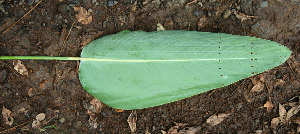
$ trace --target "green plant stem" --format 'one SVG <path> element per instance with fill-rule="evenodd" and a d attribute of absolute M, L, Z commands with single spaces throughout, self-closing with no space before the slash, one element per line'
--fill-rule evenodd
<path fill-rule="evenodd" d="M 168 60 L 160 59 L 151 60 L 135 59 L 110 59 L 92 58 L 74 57 L 61 57 L 43 56 L 0 56 L 0 60 L 73 60 L 90 61 L 95 61 L 112 62 L 181 62 L 198 61 L 217 61 L 218 59 L 227 60 L 235 60 L 233 59 L 239 60 L 243 59 L 244 60 L 249 60 L 249 58 L 217 58 L 219 59 L 214 58 L 196 59 L 172 59 Z"/>
<path fill-rule="evenodd" d="M 60 57 L 44 56 L 0 56 L 0 60 L 80 60 L 83 58 L 77 57 Z"/>

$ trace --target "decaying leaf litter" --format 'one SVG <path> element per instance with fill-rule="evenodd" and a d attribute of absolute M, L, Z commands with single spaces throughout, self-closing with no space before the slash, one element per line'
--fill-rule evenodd
<path fill-rule="evenodd" d="M 173 105 L 169 104 L 156 108 L 137 111 L 138 116 L 137 125 L 137 132 L 145 132 L 147 127 L 151 133 L 160 132 L 160 130 L 168 131 L 168 126 L 174 122 L 186 122 L 193 126 L 198 126 L 204 123 L 206 119 L 217 112 L 217 114 L 232 111 L 223 106 L 224 105 L 230 107 L 237 112 L 233 118 L 230 118 L 231 122 L 225 119 L 221 124 L 221 128 L 217 129 L 211 129 L 205 126 L 198 132 L 207 131 L 215 132 L 217 131 L 230 132 L 228 131 L 237 132 L 241 131 L 254 132 L 257 130 L 248 130 L 249 128 L 245 129 L 243 121 L 247 119 L 248 124 L 252 122 L 258 126 L 264 131 L 273 131 L 271 130 L 260 126 L 265 120 L 264 118 L 260 118 L 264 112 L 259 110 L 267 110 L 263 108 L 257 109 L 262 106 L 269 100 L 270 95 L 274 104 L 273 113 L 271 111 L 270 115 L 277 117 L 276 110 L 279 102 L 283 103 L 286 97 L 287 100 L 297 95 L 298 87 L 296 78 L 299 73 L 299 59 L 296 55 L 296 59 L 292 59 L 292 64 L 288 61 L 293 69 L 294 73 L 286 66 L 268 72 L 264 74 L 267 78 L 265 85 L 266 86 L 262 92 L 250 92 L 253 87 L 250 79 L 232 85 L 227 89 L 218 89 L 212 94 L 210 98 L 205 98 L 205 95 L 201 95 L 179 102 L 174 103 Z M 207 25 L 197 30 L 222 32 L 231 33 L 238 33 L 238 31 L 230 30 L 231 26 L 239 27 L 239 24 L 253 26 L 252 28 L 246 27 L 259 36 L 267 38 L 274 38 L 274 33 L 278 34 L 277 37 L 278 42 L 283 43 L 291 48 L 295 48 L 296 53 L 300 46 L 292 43 L 298 40 L 292 32 L 286 31 L 279 33 L 280 30 L 284 29 L 284 26 L 272 21 L 272 18 L 268 18 L 268 13 L 281 14 L 273 7 L 289 7 L 289 9 L 293 10 L 293 0 L 289 3 L 279 3 L 279 1 L 269 2 L 267 8 L 259 1 L 250 4 L 243 2 L 226 3 L 226 2 L 213 1 L 205 2 L 201 1 L 192 6 L 196 7 L 196 9 L 183 4 L 185 9 L 179 9 L 183 12 L 175 14 L 173 19 L 169 19 L 168 17 L 161 17 L 167 14 L 160 14 L 159 10 L 154 10 L 148 11 L 148 9 L 155 9 L 156 2 L 150 3 L 140 9 L 135 10 L 138 12 L 142 11 L 152 13 L 150 16 L 157 19 L 143 19 L 142 15 L 146 14 L 139 15 L 139 13 L 130 13 L 136 15 L 135 20 L 124 24 L 129 28 L 132 26 L 138 27 L 143 30 L 152 29 L 151 31 L 155 30 L 156 26 L 156 20 L 160 19 L 160 21 L 166 28 L 171 27 L 171 29 L 184 29 L 189 30 L 197 29 L 195 23 L 192 19 L 194 18 L 201 20 L 205 17 L 208 22 L 202 23 Z M 81 131 L 98 131 L 100 130 L 106 132 L 131 132 L 126 121 L 130 112 L 121 113 L 117 113 L 106 107 L 103 108 L 98 116 L 98 121 L 102 127 L 92 130 L 89 125 L 86 125 L 81 122 L 86 122 L 89 116 L 82 104 L 78 104 L 78 96 L 81 96 L 86 103 L 93 99 L 81 90 L 80 86 L 75 86 L 76 79 L 72 79 L 72 76 L 76 78 L 76 63 L 70 62 L 67 64 L 61 64 L 64 62 L 60 62 L 55 65 L 64 65 L 60 68 L 71 68 L 69 72 L 71 77 L 60 80 L 63 84 L 58 89 L 50 89 L 52 82 L 51 76 L 54 77 L 51 71 L 43 71 L 47 74 L 44 76 L 39 75 L 34 79 L 29 79 L 34 83 L 40 84 L 44 83 L 44 88 L 48 92 L 38 89 L 42 87 L 36 87 L 32 84 L 33 91 L 38 91 L 43 94 L 34 95 L 33 101 L 28 103 L 32 106 L 31 107 L 27 109 L 30 117 L 35 118 L 32 107 L 33 106 L 38 107 L 41 109 L 48 107 L 61 110 L 60 116 L 66 117 L 66 121 L 71 121 L 76 125 L 66 130 Z M 216 8 L 207 8 L 212 6 L 221 8 L 231 4 L 237 8 L 239 7 L 240 12 L 250 16 L 258 16 L 260 19 L 252 18 L 252 20 L 247 20 L 241 23 L 232 15 L 225 21 L 215 21 L 222 18 L 214 14 L 214 11 L 220 11 Z M 108 33 L 107 31 L 111 31 L 110 33 L 116 33 L 115 28 L 113 23 L 110 23 L 112 18 L 108 17 L 104 17 L 96 22 L 103 25 L 94 27 L 97 28 L 106 27 L 104 34 Z M 71 52 L 74 43 L 80 43 L 78 39 L 71 38 L 75 36 L 78 29 L 73 29 L 69 38 L 73 43 L 66 44 L 66 50 L 61 54 L 71 54 L 71 56 L 76 56 L 76 50 Z M 34 62 L 25 62 L 25 67 L 29 68 L 29 72 L 33 73 L 31 77 L 37 76 L 39 71 L 35 71 L 36 68 L 43 70 L 44 66 L 51 66 L 51 63 L 34 64 Z M 51 97 L 46 98 L 45 100 L 58 99 L 51 105 L 35 99 L 47 92 Z M 23 86 L 26 92 L 19 91 L 22 86 L 16 86 L 10 90 L 5 90 L 6 92 L 12 90 L 22 96 L 26 97 L 29 87 L 24 85 Z M 46 49 L 45 53 L 50 53 L 52 49 L 47 49 L 47 41 L 42 41 L 41 48 L 35 48 L 35 51 Z M 237 95 L 242 96 L 243 92 L 247 92 L 250 93 L 249 99 L 253 101 L 249 102 L 242 98 L 237 98 Z M 14 101 L 10 101 L 12 104 L 5 103 L 8 109 L 11 109 L 22 102 Z M 96 33 L 100 30 L 92 31 L 81 25 L 75 24 L 75 28 L 81 28 L 90 33 Z M 292 123 L 291 126 L 287 126 L 276 131 L 295 131 Z M 239 127 L 228 130 L 222 127 L 222 123 L 225 126 L 229 124 L 234 124 Z M 273 81 L 278 79 L 284 80 L 283 84 L 273 87 L 272 85 Z M 5 81 L 6 83 L 12 81 L 15 76 L 7 75 Z M 1 52 L 2 55 L 7 55 L 8 52 L 13 54 L 12 49 L 4 49 L 8 51 Z M 67 110 L 62 107 L 65 106 L 73 106 L 68 109 L 75 109 L 71 112 L 64 112 Z M 181 14 L 185 13 L 192 18 L 190 19 L 182 18 Z M 262 10 L 252 11 L 247 7 L 256 7 Z M 176 4 L 172 5 L 165 5 L 165 7 L 176 9 Z M 21 51 L 17 51 L 20 53 L 14 53 L 14 55 L 28 55 Z M 55 39 L 55 36 L 46 34 L 50 36 L 44 36 L 44 39 L 51 38 Z M 25 118 L 19 117 L 19 123 L 26 122 Z M 246 118 L 240 116 L 244 114 L 243 113 L 254 118 Z M 121 15 L 121 13 L 114 9 L 114 15 Z M 71 95 L 73 99 L 67 102 L 68 95 Z M 294 19 L 287 22 L 290 23 L 298 23 Z M 60 31 L 59 31 L 50 32 L 57 36 Z M 283 88 L 287 92 L 292 94 L 288 95 L 283 93 Z M 60 127 L 67 128 L 67 124 L 61 124 Z M 120 11 L 124 10 L 121 3 L 119 6 Z M 245 30 L 240 29 L 239 33 L 244 34 Z M 73 114 L 77 110 L 77 115 L 81 112 L 80 117 Z M 286 11 L 285 13 L 293 14 L 292 11 Z M 49 28 L 53 25 L 51 23 L 47 23 Z M 47 131 L 58 131 L 54 129 L 48 129 Z M 44 79 L 49 77 L 50 78 L 46 83 Z M 265 27 L 270 27 L 269 31 L 263 28 Z M 252 109 L 248 109 L 246 105 L 250 105 Z M 110 127 L 111 123 L 115 123 L 114 127 Z M 118 24 L 117 16 L 114 23 Z M 65 12 L 61 7 L 59 12 Z M 74 120 L 75 117 L 79 117 L 80 120 Z M 265 121 L 271 123 L 271 118 Z M 196 14 L 189 15 L 188 11 Z M 40 27 L 46 32 L 47 28 Z M 59 117 L 53 124 L 58 123 Z M 283 18 L 276 18 L 282 20 L 288 20 Z M 220 102 L 221 99 L 229 101 Z M 113 1 L 112 6 L 116 9 Z M 67 5 L 64 3 L 56 3 L 58 4 Z M 101 16 L 101 14 L 93 14 L 95 15 Z M 87 34 L 81 34 L 88 36 L 92 36 Z M 2 36 L 1 39 L 8 38 Z M 55 45 L 55 40 L 51 40 Z M 240 101 L 230 101 L 235 99 Z M 196 122 L 195 117 L 199 118 Z M 110 118 L 116 119 L 109 121 Z M 16 31 L 20 30 L 20 28 L 14 30 Z M 20 43 L 16 46 L 22 46 Z M 4 97 L 5 100 L 11 100 Z M 214 101 L 213 98 L 219 98 Z M 207 11 L 202 12 L 205 8 Z M 90 7 L 86 7 L 88 11 Z M 65 23 L 70 26 L 72 24 Z M 28 53 L 35 53 L 33 52 L 25 52 Z M 76 93 L 71 90 L 76 90 Z M 171 11 L 168 8 L 167 11 Z M 1 44 L 5 44 L 2 41 Z M 236 122 L 233 120 L 239 120 Z M 110 124 L 105 122 L 111 122 Z M 73 21 L 68 22 L 73 23 Z M 251 21 L 254 25 L 250 23 Z M 145 25 L 147 23 L 150 25 Z M 56 48 L 61 48 L 60 46 Z M 35 131 L 31 129 L 30 131 Z M 2 82 L 1 85 L 3 87 Z"/>

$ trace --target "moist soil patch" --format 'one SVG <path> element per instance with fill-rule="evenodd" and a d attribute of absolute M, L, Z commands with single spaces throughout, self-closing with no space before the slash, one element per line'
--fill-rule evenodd
<path fill-rule="evenodd" d="M 183 30 L 224 33 L 257 37 L 275 41 L 288 47 L 293 53 L 287 61 L 280 66 L 255 76 L 241 80 L 228 86 L 203 93 L 195 96 L 171 103 L 155 107 L 137 110 L 136 133 L 155 133 L 172 132 L 219 133 L 296 133 L 300 132 L 299 121 L 299 113 L 295 112 L 289 120 L 280 120 L 277 124 L 271 121 L 280 116 L 281 104 L 286 111 L 299 106 L 300 71 L 299 66 L 300 58 L 299 54 L 300 30 L 300 0 L 274 0 L 270 1 L 256 0 L 198 0 L 193 1 L 181 0 L 150 0 L 146 1 L 124 0 L 115 1 L 111 0 L 57 0 L 43 1 L 5 0 L 0 2 L 0 55 L 6 56 L 10 55 L 23 56 L 27 55 L 79 57 L 83 47 L 92 40 L 124 30 L 131 30 L 156 31 L 158 23 L 162 24 L 166 30 Z M 21 60 L 28 73 L 22 75 L 15 71 L 13 61 L 0 61 L 0 105 L 2 113 L 0 117 L 0 133 L 132 133 L 127 120 L 131 111 L 120 112 L 103 104 L 94 113 L 89 112 L 95 107 L 93 97 L 82 88 L 78 76 L 78 69 L 79 61 L 55 61 Z M 206 122 L 212 115 L 229 114 L 226 118 L 214 126 Z M 8 30 L 6 30 L 35 6 L 37 5 L 31 12 Z M 188 123 L 184 126 L 176 123 Z"/>

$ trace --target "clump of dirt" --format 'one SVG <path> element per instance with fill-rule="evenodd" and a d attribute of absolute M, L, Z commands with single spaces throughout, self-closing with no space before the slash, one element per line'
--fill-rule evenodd
<path fill-rule="evenodd" d="M 271 1 L 255 0 L 208 0 L 194 1 L 180 0 L 176 1 L 166 0 L 131 1 L 125 0 L 116 1 L 110 0 L 99 1 L 95 0 L 72 0 L 66 1 L 58 0 L 43 1 L 38 5 L 39 0 L 17 1 L 0 1 L 0 16 L 1 20 L 0 31 L 3 32 L 24 15 L 37 4 L 36 8 L 5 33 L 0 35 L 0 55 L 19 55 L 80 56 L 81 49 L 89 42 L 97 38 L 124 30 L 134 30 L 155 31 L 159 21 L 167 30 L 182 30 L 218 32 L 259 37 L 275 41 L 285 45 L 293 51 L 292 55 L 286 63 L 252 78 L 244 79 L 229 86 L 214 90 L 172 103 L 145 109 L 137 110 L 136 133 L 185 132 L 190 130 L 196 133 L 295 133 L 299 132 L 299 114 L 293 108 L 299 106 L 300 71 L 299 66 L 300 58 L 299 54 L 300 30 L 300 0 L 275 0 Z M 103 105 L 101 110 L 92 114 L 88 111 L 94 110 L 97 104 L 91 103 L 93 97 L 82 88 L 78 76 L 78 61 L 42 61 L 24 60 L 22 64 L 28 69 L 28 75 L 21 75 L 13 69 L 13 61 L 0 61 L 0 107 L 4 116 L 0 116 L 1 123 L 0 128 L 0 133 L 38 133 L 43 130 L 49 133 L 130 133 L 131 129 L 127 121 L 131 111 L 118 112 L 110 107 Z M 288 120 L 281 120 L 283 108 L 287 111 L 293 109 L 295 114 Z M 206 121 L 212 118 L 216 119 L 214 125 Z M 37 115 L 45 115 L 45 119 L 38 120 Z M 78 21 L 78 15 L 87 19 Z M 12 123 L 5 123 L 11 119 L 13 119 Z M 33 123 L 39 121 L 38 127 Z M 177 123 L 188 123 L 183 126 Z M 226 118 L 218 119 L 222 117 L 226 114 Z"/>

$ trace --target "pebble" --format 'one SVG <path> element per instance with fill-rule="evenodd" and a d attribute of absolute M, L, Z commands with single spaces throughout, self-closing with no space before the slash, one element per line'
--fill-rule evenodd
<path fill-rule="evenodd" d="M 179 0 L 179 3 L 182 4 L 186 3 L 187 0 Z"/>
<path fill-rule="evenodd" d="M 71 10 L 70 9 L 69 5 L 65 4 L 60 4 L 58 7 L 58 11 L 61 13 L 65 14 L 69 11 L 67 10 Z"/>
<path fill-rule="evenodd" d="M 229 11 L 228 9 L 224 12 L 223 17 L 224 19 L 228 18 L 231 14 L 232 13 L 230 9 Z"/>
<path fill-rule="evenodd" d="M 112 7 L 113 6 L 119 2 L 116 1 L 109 1 L 108 4 L 108 6 Z"/>
<path fill-rule="evenodd" d="M 263 7 L 268 7 L 268 1 L 265 1 L 261 3 L 260 6 L 260 7 L 265 8 Z"/>
<path fill-rule="evenodd" d="M 208 16 L 212 16 L 212 13 L 208 12 L 208 14 L 207 12 Z"/>
<path fill-rule="evenodd" d="M 1 83 L 7 78 L 8 70 L 7 69 L 3 69 L 1 70 L 0 71 L 0 83 Z"/>
<path fill-rule="evenodd" d="M 34 1 L 35 0 L 28 0 L 28 5 L 32 5 Z"/>
<path fill-rule="evenodd" d="M 152 1 L 151 3 L 159 5 L 161 4 L 161 1 L 157 0 Z"/>
<path fill-rule="evenodd" d="M 20 0 L 19 5 L 23 5 L 24 1 L 25 0 Z"/>
<path fill-rule="evenodd" d="M 105 28 L 107 27 L 107 21 L 103 21 L 102 23 L 102 27 Z"/>
<path fill-rule="evenodd" d="M 194 13 L 195 16 L 199 16 L 200 15 L 200 11 L 197 11 L 197 9 Z"/>
<path fill-rule="evenodd" d="M 4 14 L 5 12 L 5 8 L 4 10 L 3 5 L 0 5 L 0 12 L 1 10 Z"/>
<path fill-rule="evenodd" d="M 64 117 L 60 119 L 59 118 L 60 123 L 64 123 L 65 122 L 65 118 Z"/>
<path fill-rule="evenodd" d="M 68 1 L 73 3 L 74 4 L 80 4 L 80 0 L 68 0 Z"/>
<path fill-rule="evenodd" d="M 299 4 L 300 0 L 292 0 L 292 2 L 291 0 L 292 4 Z"/>

